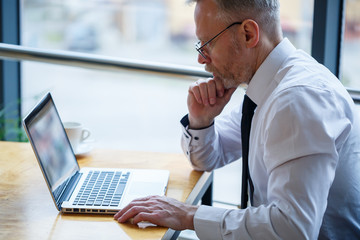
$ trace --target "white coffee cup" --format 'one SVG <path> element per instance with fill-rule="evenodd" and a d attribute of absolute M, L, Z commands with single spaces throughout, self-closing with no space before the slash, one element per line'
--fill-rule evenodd
<path fill-rule="evenodd" d="M 78 122 L 64 122 L 63 124 L 69 140 L 74 152 L 76 153 L 80 144 L 84 143 L 84 141 L 90 137 L 91 133 L 87 128 L 84 128 L 82 124 Z"/>

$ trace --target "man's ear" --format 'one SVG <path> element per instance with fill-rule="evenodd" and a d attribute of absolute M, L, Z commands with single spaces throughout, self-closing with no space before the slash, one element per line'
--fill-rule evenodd
<path fill-rule="evenodd" d="M 260 33 L 259 26 L 254 20 L 248 19 L 243 21 L 243 28 L 245 32 L 246 42 L 246 46 L 249 48 L 253 48 L 258 44 L 259 40 Z"/>

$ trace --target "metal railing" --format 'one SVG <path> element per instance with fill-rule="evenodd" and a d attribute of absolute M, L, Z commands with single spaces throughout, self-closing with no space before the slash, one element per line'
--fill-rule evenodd
<path fill-rule="evenodd" d="M 360 104 L 360 90 L 355 89 L 347 88 L 347 90 L 352 98 L 356 104 Z"/>
<path fill-rule="evenodd" d="M 80 67 L 89 68 L 95 68 L 117 70 L 135 70 L 148 71 L 158 73 L 165 73 L 185 76 L 202 77 L 206 78 L 211 77 L 211 74 L 199 67 L 195 67 L 172 64 L 152 62 L 148 61 L 136 60 L 105 56 L 93 54 L 56 50 L 45 50 L 41 49 L 9 44 L 0 43 L 0 59 L 9 59 L 21 61 L 25 60 L 34 61 Z M 360 90 L 347 88 L 348 91 L 352 97 L 355 103 L 360 104 Z"/>
<path fill-rule="evenodd" d="M 159 73 L 163 73 L 181 75 L 199 77 L 211 77 L 211 74 L 210 74 L 199 67 L 184 66 L 180 65 L 137 60 L 119 58 L 115 57 L 111 57 L 93 54 L 56 50 L 45 50 L 41 49 L 9 44 L 0 43 L 0 59 L 9 59 L 23 61 L 23 60 L 34 61 L 80 67 L 89 68 L 96 68 L 118 70 L 124 69 L 131 70 L 136 70 L 149 71 Z"/>

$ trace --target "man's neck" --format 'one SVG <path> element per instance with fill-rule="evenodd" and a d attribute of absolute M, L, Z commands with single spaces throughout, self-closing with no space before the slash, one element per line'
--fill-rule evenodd
<path fill-rule="evenodd" d="M 282 37 L 277 38 L 279 39 L 273 40 L 268 39 L 270 38 L 264 37 L 263 37 L 259 43 L 257 50 L 258 51 L 256 63 L 256 70 L 257 70 L 271 52 L 283 39 Z"/>

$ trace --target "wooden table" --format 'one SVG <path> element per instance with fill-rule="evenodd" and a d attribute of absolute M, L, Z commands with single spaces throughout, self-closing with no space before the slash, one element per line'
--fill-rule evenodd
<path fill-rule="evenodd" d="M 152 227 L 144 229 L 140 229 L 130 224 L 121 224 L 114 220 L 112 215 L 65 214 L 59 213 L 55 207 L 33 152 L 29 143 L 0 142 L 0 239 L 122 239 L 175 239 L 179 233 L 170 229 L 159 227 Z M 210 173 L 199 172 L 193 170 L 185 157 L 181 154 L 175 154 L 140 152 L 131 152 L 116 150 L 95 149 L 86 157 L 77 158 L 81 168 L 85 166 L 92 167 L 153 168 L 170 170 L 170 175 L 167 196 L 192 204 L 196 204 L 210 187 L 214 176 Z"/>

